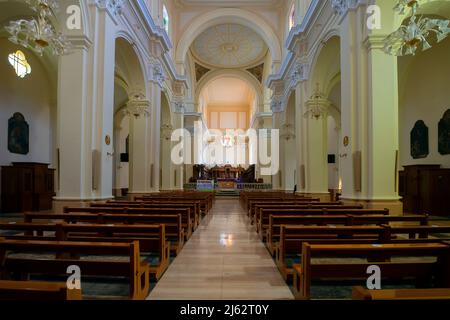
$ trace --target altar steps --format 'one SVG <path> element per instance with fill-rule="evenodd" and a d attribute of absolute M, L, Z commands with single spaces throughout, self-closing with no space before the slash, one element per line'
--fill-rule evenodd
<path fill-rule="evenodd" d="M 239 190 L 233 189 L 220 189 L 216 191 L 216 197 L 221 197 L 232 198 L 239 197 L 240 193 L 239 194 Z"/>

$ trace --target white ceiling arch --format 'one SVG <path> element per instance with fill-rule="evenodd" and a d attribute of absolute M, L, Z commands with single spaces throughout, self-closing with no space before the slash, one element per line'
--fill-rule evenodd
<path fill-rule="evenodd" d="M 198 102 L 205 88 L 210 84 L 216 80 L 222 78 L 233 78 L 241 80 L 245 82 L 254 92 L 257 105 L 258 106 L 260 105 L 263 97 L 263 89 L 260 83 L 251 75 L 247 72 L 242 70 L 236 69 L 219 69 L 209 73 L 204 77 L 201 80 L 196 88 L 195 101 Z"/>
<path fill-rule="evenodd" d="M 255 31 L 266 43 L 271 53 L 273 62 L 281 62 L 282 56 L 280 41 L 271 27 L 259 16 L 246 10 L 235 8 L 223 8 L 211 11 L 204 14 L 195 19 L 187 28 L 183 34 L 178 44 L 176 51 L 176 62 L 180 64 L 184 63 L 188 51 L 191 45 L 198 36 L 206 30 L 218 24 L 228 24 L 233 23 L 245 26 Z"/>

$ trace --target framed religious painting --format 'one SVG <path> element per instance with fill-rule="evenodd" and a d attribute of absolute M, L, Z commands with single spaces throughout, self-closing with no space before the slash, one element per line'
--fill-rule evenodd
<path fill-rule="evenodd" d="M 450 109 L 448 109 L 444 114 L 438 125 L 438 150 L 441 155 L 449 155 L 450 153 Z"/>
<path fill-rule="evenodd" d="M 21 113 L 15 113 L 8 121 L 8 149 L 11 153 L 25 155 L 29 153 L 29 126 L 24 117 Z"/>
<path fill-rule="evenodd" d="M 418 120 L 415 124 L 411 132 L 410 136 L 411 142 L 410 140 L 411 155 L 413 159 L 417 159 L 426 158 L 429 154 L 429 137 L 428 128 L 423 120 Z"/>

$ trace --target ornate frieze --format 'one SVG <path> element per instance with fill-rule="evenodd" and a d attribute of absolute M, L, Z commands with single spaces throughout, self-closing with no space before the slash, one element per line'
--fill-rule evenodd
<path fill-rule="evenodd" d="M 365 1 L 357 0 L 332 0 L 332 7 L 333 9 L 338 15 L 343 16 L 351 9 L 355 9 L 360 2 L 364 2 Z"/>
<path fill-rule="evenodd" d="M 112 16 L 116 16 L 120 14 L 124 5 L 124 0 L 95 0 L 95 6 L 96 4 L 98 8 L 105 10 L 109 10 L 108 11 Z"/>

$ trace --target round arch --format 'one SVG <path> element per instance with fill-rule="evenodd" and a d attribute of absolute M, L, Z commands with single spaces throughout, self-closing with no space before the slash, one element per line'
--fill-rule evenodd
<path fill-rule="evenodd" d="M 259 16 L 251 12 L 242 9 L 230 8 L 221 8 L 204 14 L 195 19 L 187 28 L 183 34 L 176 49 L 176 63 L 183 63 L 190 46 L 195 39 L 205 30 L 215 25 L 222 23 L 237 23 L 250 28 L 259 34 L 264 39 L 268 46 L 272 56 L 273 61 L 282 61 L 282 55 L 280 41 L 271 27 Z"/>
<path fill-rule="evenodd" d="M 135 44 L 130 35 L 123 31 L 119 31 L 115 39 L 116 45 L 116 69 L 120 70 L 119 74 L 124 82 L 126 83 L 128 88 L 133 91 L 138 90 L 146 95 L 147 90 L 146 89 L 147 85 L 145 80 L 146 76 L 144 59 L 139 49 Z"/>
<path fill-rule="evenodd" d="M 230 77 L 237 78 L 247 83 L 255 92 L 257 99 L 257 107 L 261 104 L 263 100 L 263 89 L 261 85 L 256 78 L 255 78 L 247 72 L 242 70 L 234 69 L 219 69 L 209 73 L 201 79 L 197 86 L 195 94 L 195 102 L 198 103 L 200 96 L 204 89 L 213 81 L 223 77 Z"/>
<path fill-rule="evenodd" d="M 328 90 L 330 82 L 340 73 L 340 37 L 331 32 L 326 35 L 326 40 L 321 41 L 319 46 L 316 47 L 311 65 L 310 74 L 310 80 L 311 84 L 309 89 L 312 90 L 317 82 L 321 84 L 321 90 Z"/>

